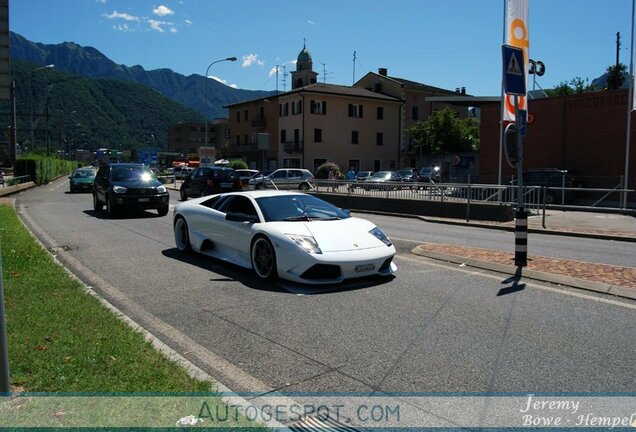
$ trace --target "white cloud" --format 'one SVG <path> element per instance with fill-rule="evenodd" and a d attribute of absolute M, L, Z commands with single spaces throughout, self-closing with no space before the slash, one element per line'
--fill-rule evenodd
<path fill-rule="evenodd" d="M 113 29 L 119 31 L 124 32 L 128 32 L 133 31 L 126 22 L 122 24 L 116 25 L 113 26 Z"/>
<path fill-rule="evenodd" d="M 107 3 L 107 0 L 95 0 L 97 4 L 98 3 L 105 4 Z"/>
<path fill-rule="evenodd" d="M 236 89 L 240 88 L 236 85 L 238 84 L 228 84 L 227 80 L 214 76 L 211 75 L 207 78 L 213 79 L 223 84 Z"/>
<path fill-rule="evenodd" d="M 242 67 L 250 67 L 254 65 L 262 66 L 264 65 L 264 61 L 258 59 L 258 55 L 252 54 L 247 55 L 243 56 L 243 60 Z"/>
<path fill-rule="evenodd" d="M 268 74 L 269 77 L 271 77 L 275 75 L 277 70 L 277 66 L 276 66 L 271 69 L 270 70 Z"/>
<path fill-rule="evenodd" d="M 159 21 L 150 19 L 148 22 L 153 30 L 160 32 L 164 32 L 165 31 L 161 26 L 165 24 L 164 22 Z"/>
<path fill-rule="evenodd" d="M 192 25 L 193 24 L 191 20 L 187 19 L 184 20 L 185 24 L 190 25 Z"/>
<path fill-rule="evenodd" d="M 163 5 L 160 5 L 160 6 L 154 9 L 153 8 L 153 13 L 156 15 L 161 17 L 169 15 L 173 15 L 175 13 L 171 9 Z"/>
<path fill-rule="evenodd" d="M 120 13 L 115 10 L 110 14 L 103 14 L 103 16 L 109 19 L 122 19 L 128 21 L 134 21 L 139 22 L 139 17 L 130 15 L 126 13 Z"/>
<path fill-rule="evenodd" d="M 311 25 L 315 25 L 316 24 L 315 22 L 311 20 L 307 20 L 307 23 Z"/>
<path fill-rule="evenodd" d="M 177 33 L 177 29 L 175 27 L 171 27 L 169 31 L 172 33 Z"/>
<path fill-rule="evenodd" d="M 238 85 L 233 83 L 234 84 L 230 84 L 229 86 L 235 89 L 238 89 L 239 88 Z"/>

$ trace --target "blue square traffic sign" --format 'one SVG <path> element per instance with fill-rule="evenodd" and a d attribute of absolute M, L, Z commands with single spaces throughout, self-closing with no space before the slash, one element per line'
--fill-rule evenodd
<path fill-rule="evenodd" d="M 525 67 L 523 49 L 507 45 L 503 45 L 502 48 L 503 66 L 504 86 L 504 90 L 506 94 L 521 96 L 526 96 L 526 86 Z"/>

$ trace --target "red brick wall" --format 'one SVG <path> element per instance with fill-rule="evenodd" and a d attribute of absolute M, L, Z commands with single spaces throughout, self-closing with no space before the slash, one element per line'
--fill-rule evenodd
<path fill-rule="evenodd" d="M 528 126 L 527 136 L 524 140 L 524 169 L 551 167 L 566 169 L 585 177 L 590 187 L 615 187 L 624 173 L 627 123 L 628 91 L 621 90 L 534 100 L 529 101 L 529 112 L 534 118 L 534 122 Z M 481 107 L 480 181 L 485 182 L 497 182 L 498 173 L 500 104 L 489 104 Z M 629 174 L 630 188 L 636 187 L 636 149 L 634 145 L 636 132 L 636 116 L 632 113 L 632 125 Z M 502 165 L 502 175 L 506 183 L 515 171 L 507 163 L 504 158 Z"/>

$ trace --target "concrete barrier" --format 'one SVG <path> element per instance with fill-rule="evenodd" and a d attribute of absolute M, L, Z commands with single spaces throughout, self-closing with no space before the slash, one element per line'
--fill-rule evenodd
<path fill-rule="evenodd" d="M 25 182 L 27 183 L 22 183 L 17 185 L 9 186 L 6 185 L 6 182 L 4 187 L 0 185 L 0 197 L 12 194 L 35 186 L 35 182 Z"/>
<path fill-rule="evenodd" d="M 413 215 L 452 218 L 459 219 L 466 219 L 467 209 L 467 204 L 460 202 L 445 202 L 422 200 L 415 200 L 361 196 L 323 193 L 315 193 L 322 199 L 339 207 L 354 210 L 370 211 Z M 507 222 L 513 220 L 513 210 L 511 206 L 497 203 L 479 203 L 471 202 L 470 207 L 470 220 L 477 220 Z"/>

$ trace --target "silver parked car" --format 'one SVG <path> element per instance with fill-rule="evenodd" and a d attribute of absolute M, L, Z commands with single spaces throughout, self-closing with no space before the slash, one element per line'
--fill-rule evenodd
<path fill-rule="evenodd" d="M 309 170 L 296 168 L 285 168 L 283 169 L 278 169 L 272 173 L 266 176 L 257 176 L 250 179 L 249 184 L 250 188 L 259 189 L 271 188 L 282 189 L 289 189 L 308 190 L 314 187 L 314 176 Z"/>

